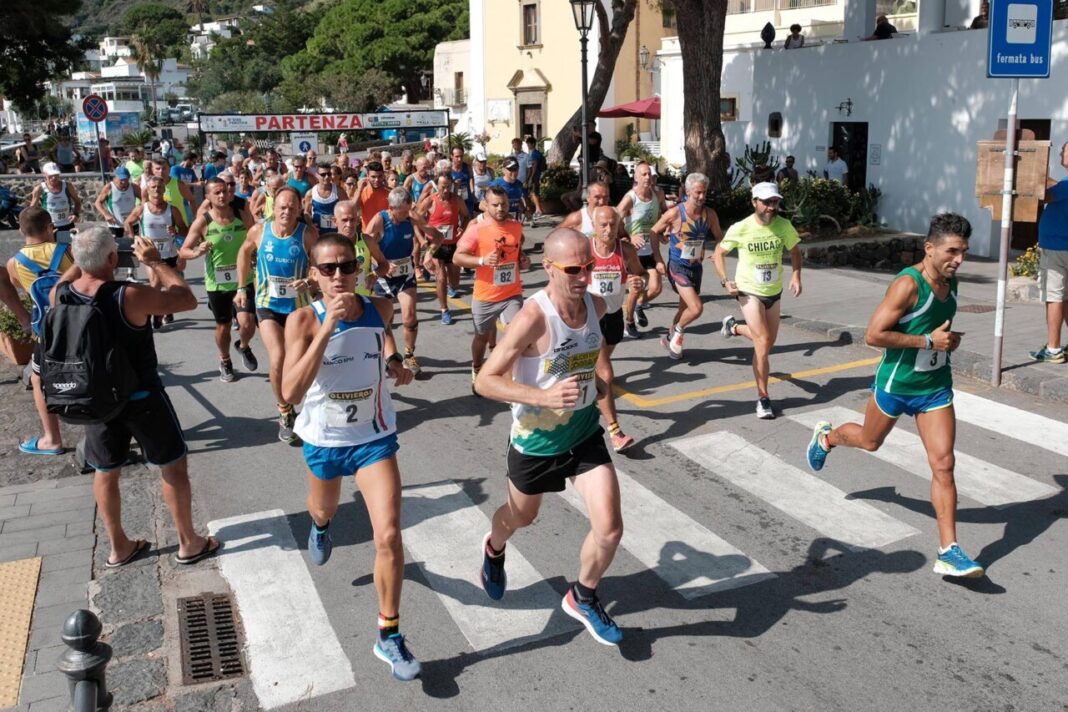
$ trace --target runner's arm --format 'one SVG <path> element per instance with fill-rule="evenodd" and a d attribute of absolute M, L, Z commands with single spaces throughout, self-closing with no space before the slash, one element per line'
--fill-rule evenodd
<path fill-rule="evenodd" d="M 377 277 L 382 278 L 387 276 L 389 269 L 390 263 L 385 257 L 377 240 L 372 239 L 370 240 L 365 239 L 364 242 L 367 247 L 372 259 L 376 266 L 375 273 Z"/>
<path fill-rule="evenodd" d="M 311 225 L 313 220 L 312 201 L 312 192 L 310 189 L 303 199 L 303 215 L 308 224 Z"/>
<path fill-rule="evenodd" d="M 656 237 L 654 243 L 666 242 L 665 236 L 667 232 L 673 224 L 677 217 L 679 212 L 677 207 L 673 207 L 662 214 L 660 218 L 651 229 L 650 233 Z"/>
<path fill-rule="evenodd" d="M 246 285 L 251 281 L 249 273 L 255 259 L 263 229 L 262 224 L 257 224 L 250 229 L 244 242 L 238 252 L 237 259 L 237 272 L 239 279 L 239 284 Z M 239 290 L 234 300 L 245 300 L 245 290 Z"/>
<path fill-rule="evenodd" d="M 477 223 L 471 223 L 458 240 L 456 249 L 453 256 L 453 263 L 462 268 L 473 269 L 480 266 L 479 257 L 476 253 L 478 246 L 477 237 L 475 233 L 477 227 Z"/>
<path fill-rule="evenodd" d="M 632 205 L 631 191 L 628 191 L 618 205 L 616 209 L 620 216 L 621 220 L 625 219 L 630 213 Z"/>
<path fill-rule="evenodd" d="M 904 348 L 925 349 L 927 340 L 923 334 L 906 334 L 892 330 L 900 318 L 914 306 L 918 297 L 918 289 L 915 282 L 909 276 L 902 276 L 894 280 L 869 322 L 865 336 L 865 344 L 878 348 Z M 948 331 L 939 327 L 938 331 L 944 331 L 948 336 Z M 948 350 L 943 347 L 937 350 Z"/>
<path fill-rule="evenodd" d="M 414 379 L 414 375 L 403 363 L 397 349 L 395 339 L 391 325 L 394 311 L 392 300 L 375 297 L 371 297 L 371 302 L 377 310 L 384 326 L 383 352 L 382 357 L 386 367 L 387 375 L 394 380 L 394 386 L 406 385 Z"/>
<path fill-rule="evenodd" d="M 549 392 L 533 386 L 517 383 L 511 378 L 512 366 L 525 350 L 535 345 L 546 329 L 545 319 L 540 309 L 532 302 L 527 302 L 513 320 L 479 372 L 474 386 L 479 395 L 496 401 L 546 407 L 545 394 Z"/>
<path fill-rule="evenodd" d="M 81 217 L 82 203 L 78 191 L 74 188 L 72 183 L 67 183 L 66 188 L 72 207 L 72 214 L 74 221 L 78 221 Z"/>
<path fill-rule="evenodd" d="M 735 281 L 728 278 L 725 257 L 729 250 L 725 249 L 721 241 L 716 244 L 712 257 L 716 270 L 720 278 L 721 282 L 726 282 L 723 286 L 727 289 L 729 293 L 734 294 L 738 291 Z"/>
<path fill-rule="evenodd" d="M 301 402 L 314 381 L 324 354 L 337 323 L 327 315 L 320 324 L 311 307 L 303 307 L 292 313 L 285 326 L 285 356 L 283 366 L 281 389 L 283 398 L 288 402 L 297 403 Z"/>
<path fill-rule="evenodd" d="M 150 316 L 157 316 L 195 310 L 197 306 L 197 299 L 193 292 L 178 271 L 163 262 L 157 250 L 148 238 L 138 237 L 135 241 L 135 254 L 143 266 L 155 275 L 159 286 L 152 286 L 140 283 L 130 283 L 126 286 L 127 292 L 123 303 L 124 313 L 131 324 L 141 324 Z"/>
<path fill-rule="evenodd" d="M 178 180 L 179 192 L 182 197 L 192 207 L 198 205 L 189 185 L 183 181 Z M 207 202 L 206 200 L 202 202 Z"/>
<path fill-rule="evenodd" d="M 17 282 L 11 275 L 15 261 L 13 258 L 8 262 L 6 270 L 0 271 L 0 302 L 10 310 L 25 331 L 29 331 L 31 327 L 31 320 L 30 315 L 21 300 L 15 286 Z"/>
<path fill-rule="evenodd" d="M 138 234 L 137 228 L 144 208 L 144 203 L 136 206 L 130 214 L 129 214 L 124 222 L 124 230 L 126 235 L 130 235 L 132 236 Z"/>
<path fill-rule="evenodd" d="M 799 244 L 790 249 L 790 253 L 792 273 L 790 287 L 795 297 L 800 295 L 802 290 L 801 283 L 801 275 L 803 260 L 803 256 Z"/>
<path fill-rule="evenodd" d="M 176 235 L 179 236 L 184 236 L 188 233 L 188 228 L 181 210 L 174 206 L 171 206 L 173 227 Z"/>
<path fill-rule="evenodd" d="M 110 212 L 107 208 L 107 198 L 111 190 L 111 183 L 109 182 L 104 185 L 95 202 L 94 201 L 94 206 L 97 211 L 106 221 L 110 222 L 113 218 Z"/>
<path fill-rule="evenodd" d="M 210 243 L 204 242 L 204 249 L 195 249 L 201 241 L 206 231 L 206 220 L 202 217 L 198 217 L 190 227 L 187 235 L 182 245 L 178 250 L 179 257 L 188 260 L 196 259 L 204 255 L 210 248 Z"/>

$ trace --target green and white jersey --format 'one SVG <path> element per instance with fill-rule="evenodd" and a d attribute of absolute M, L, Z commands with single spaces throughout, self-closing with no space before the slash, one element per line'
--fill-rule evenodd
<path fill-rule="evenodd" d="M 909 396 L 929 394 L 953 386 L 949 352 L 904 347 L 904 349 L 886 349 L 876 372 L 875 387 L 887 393 Z M 956 307 L 957 281 L 955 277 L 949 280 L 950 292 L 944 301 L 940 301 L 921 273 L 911 266 L 898 273 L 897 277 L 908 276 L 917 284 L 918 292 L 916 304 L 900 318 L 893 331 L 915 335 L 926 335 L 955 317 Z"/>
<path fill-rule="evenodd" d="M 225 224 L 212 220 L 210 212 L 204 217 L 208 221 L 204 238 L 212 247 L 205 255 L 205 290 L 210 291 L 222 291 L 229 292 L 238 290 L 237 259 L 238 253 L 247 236 L 247 228 L 241 219 L 235 216 L 232 220 Z"/>

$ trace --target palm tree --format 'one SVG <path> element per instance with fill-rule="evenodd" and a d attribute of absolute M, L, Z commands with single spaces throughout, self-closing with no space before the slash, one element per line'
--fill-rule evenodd
<path fill-rule="evenodd" d="M 156 83 L 162 71 L 163 57 L 163 48 L 159 41 L 148 33 L 145 28 L 140 28 L 131 38 L 132 56 L 149 82 L 151 99 L 151 115 L 154 121 L 156 118 Z"/>
<path fill-rule="evenodd" d="M 196 15 L 198 23 L 202 25 L 204 22 L 204 15 L 209 9 L 209 4 L 208 0 L 188 0 L 187 5 L 187 11 L 192 14 Z"/>

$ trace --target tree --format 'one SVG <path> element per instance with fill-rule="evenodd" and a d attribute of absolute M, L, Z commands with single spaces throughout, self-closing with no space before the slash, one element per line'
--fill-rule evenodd
<path fill-rule="evenodd" d="M 185 18 L 179 11 L 167 5 L 152 3 L 133 5 L 123 14 L 120 26 L 121 32 L 126 35 L 137 35 L 150 41 L 161 49 L 164 56 L 169 52 L 177 53 L 183 48 L 189 30 Z"/>
<path fill-rule="evenodd" d="M 602 106 L 614 73 L 615 65 L 629 26 L 634 17 L 638 0 L 611 0 L 612 15 L 610 19 L 603 5 L 599 2 L 595 5 L 600 41 L 600 46 L 596 49 L 596 64 L 588 91 L 587 118 L 592 123 Z M 546 159 L 548 163 L 568 164 L 581 143 L 581 134 L 579 130 L 582 118 L 582 105 L 556 135 Z"/>
<path fill-rule="evenodd" d="M 162 71 L 164 48 L 158 43 L 158 39 L 150 34 L 143 35 L 135 34 L 131 38 L 131 46 L 132 56 L 149 82 L 151 101 L 150 114 L 155 120 L 156 110 L 156 83 Z"/>
<path fill-rule="evenodd" d="M 64 18 L 75 14 L 80 8 L 81 0 L 9 0 L 0 4 L 0 93 L 21 108 L 31 106 L 45 95 L 44 83 L 71 70 L 81 59 L 88 41 L 74 41 Z"/>

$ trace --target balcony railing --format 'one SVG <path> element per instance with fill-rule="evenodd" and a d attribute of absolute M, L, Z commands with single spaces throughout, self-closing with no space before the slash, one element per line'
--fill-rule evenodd
<path fill-rule="evenodd" d="M 447 106 L 457 106 L 466 105 L 467 93 L 465 88 L 455 88 L 451 87 L 440 90 L 442 103 Z"/>
<path fill-rule="evenodd" d="M 778 10 L 783 11 L 831 5 L 837 4 L 838 0 L 729 0 L 727 14 L 743 14 L 747 13 Z"/>

